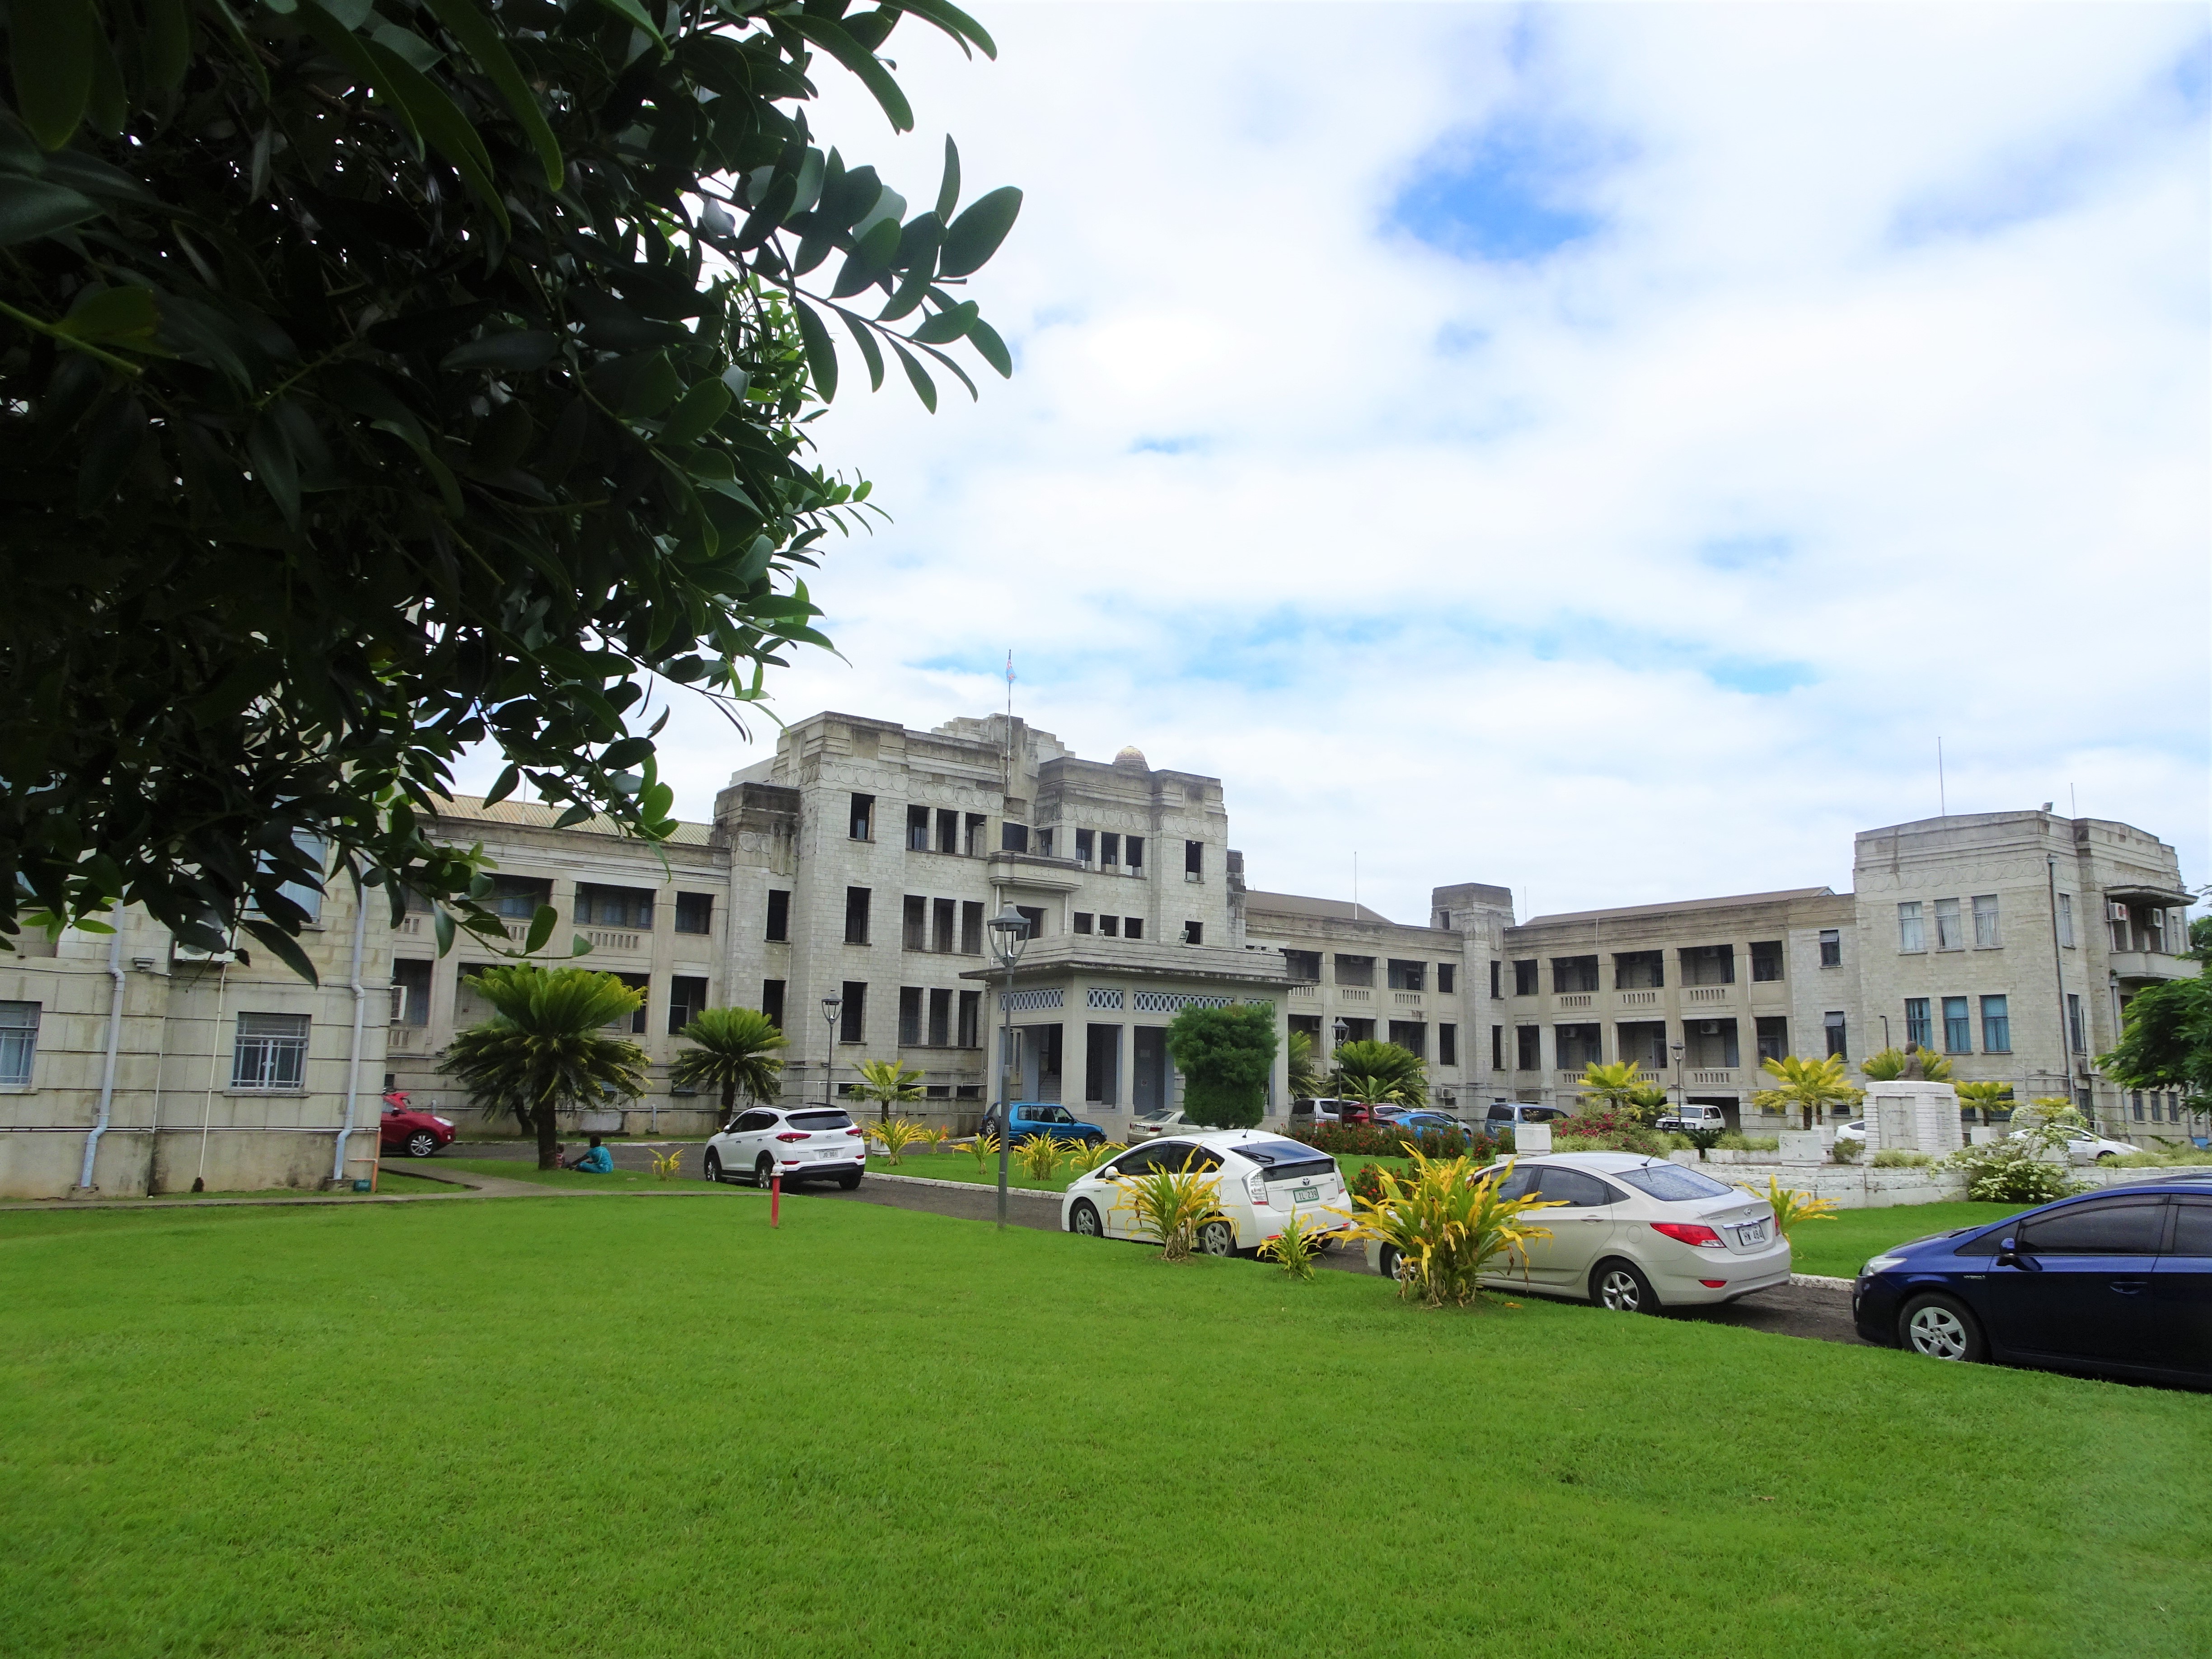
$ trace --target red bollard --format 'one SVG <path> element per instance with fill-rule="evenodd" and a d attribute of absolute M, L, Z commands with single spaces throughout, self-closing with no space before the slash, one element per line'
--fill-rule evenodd
<path fill-rule="evenodd" d="M 779 1173 L 771 1176 L 771 1229 L 780 1226 L 781 1177 Z"/>

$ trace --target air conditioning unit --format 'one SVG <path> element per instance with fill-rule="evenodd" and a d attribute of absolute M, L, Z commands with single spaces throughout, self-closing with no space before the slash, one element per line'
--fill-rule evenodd
<path fill-rule="evenodd" d="M 2108 903 L 2108 915 L 2111 920 L 2124 922 L 2131 920 L 2129 907 L 2124 902 L 2114 901 Z"/>
<path fill-rule="evenodd" d="M 212 952 L 173 941 L 172 958 L 174 963 L 228 964 L 236 962 L 235 953 L 232 951 Z"/>
<path fill-rule="evenodd" d="M 1715 1019 L 1700 1022 L 1700 1033 L 1708 1036 L 1720 1034 L 1720 1023 Z"/>

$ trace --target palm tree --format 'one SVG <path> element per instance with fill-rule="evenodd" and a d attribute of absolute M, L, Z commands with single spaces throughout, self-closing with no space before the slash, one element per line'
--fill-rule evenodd
<path fill-rule="evenodd" d="M 1763 1069 L 1780 1080 L 1778 1087 L 1755 1091 L 1752 1102 L 1763 1109 L 1805 1111 L 1807 1129 L 1814 1127 L 1820 1113 L 1832 1105 L 1856 1103 L 1864 1092 L 1849 1083 L 1843 1057 L 1833 1054 L 1815 1061 L 1789 1056 L 1763 1060 Z"/>
<path fill-rule="evenodd" d="M 708 1009 L 694 1016 L 678 1035 L 695 1047 L 678 1055 L 670 1067 L 671 1084 L 684 1088 L 716 1087 L 720 1090 L 723 1121 L 730 1121 L 739 1091 L 754 1099 L 777 1094 L 782 1062 L 773 1052 L 787 1045 L 787 1038 L 766 1013 L 746 1007 Z"/>
<path fill-rule="evenodd" d="M 1913 1044 L 1902 1050 L 1895 1048 L 1886 1048 L 1869 1056 L 1859 1066 L 1863 1075 L 1871 1081 L 1891 1081 L 1901 1077 L 1914 1053 L 1917 1052 L 1925 1079 L 1931 1081 L 1948 1081 L 1952 1076 L 1952 1061 L 1920 1045 Z"/>
<path fill-rule="evenodd" d="M 1427 1104 L 1427 1080 L 1423 1060 L 1399 1044 L 1370 1041 L 1357 1041 L 1339 1045 L 1334 1055 L 1339 1093 L 1348 1098 L 1362 1100 L 1397 1100 L 1415 1107 Z M 1384 1092 L 1361 1093 L 1362 1088 Z"/>
<path fill-rule="evenodd" d="M 546 970 L 529 964 L 486 969 L 473 977 L 473 985 L 495 1011 L 493 1018 L 456 1033 L 441 1063 L 488 1112 L 512 1111 L 524 1127 L 535 1131 L 541 1170 L 557 1166 L 556 1113 L 564 1108 L 614 1095 L 632 1099 L 643 1093 L 647 1083 L 646 1052 L 626 1036 L 610 1036 L 604 1028 L 634 1013 L 642 997 L 612 975 L 574 967 Z"/>
<path fill-rule="evenodd" d="M 1981 1109 L 1986 1122 L 1990 1113 L 2009 1110 L 2014 1105 L 2013 1087 L 2008 1082 L 1961 1082 L 1954 1086 L 1963 1107 Z"/>
<path fill-rule="evenodd" d="M 1609 1111 L 1620 1112 L 1638 1104 L 1638 1097 L 1650 1085 L 1651 1080 L 1641 1073 L 1638 1064 L 1632 1060 L 1609 1065 L 1589 1063 L 1586 1067 L 1578 1097 L 1583 1103 L 1599 1101 Z"/>
<path fill-rule="evenodd" d="M 852 1086 L 854 1097 L 880 1103 L 880 1120 L 889 1121 L 890 1103 L 918 1101 L 925 1098 L 922 1072 L 908 1068 L 902 1061 L 870 1060 L 861 1062 L 858 1068 L 860 1080 Z"/>
<path fill-rule="evenodd" d="M 1311 1032 L 1293 1030 L 1289 1035 L 1288 1051 L 1288 1085 L 1291 1095 L 1295 1098 L 1310 1098 L 1320 1095 L 1324 1085 L 1324 1077 L 1316 1062 L 1316 1042 Z"/>

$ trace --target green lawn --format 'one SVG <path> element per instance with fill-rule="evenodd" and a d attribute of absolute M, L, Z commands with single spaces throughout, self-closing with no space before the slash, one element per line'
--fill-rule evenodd
<path fill-rule="evenodd" d="M 869 1172 L 916 1176 L 986 1185 L 995 1188 L 998 1177 L 995 1157 L 980 1173 L 974 1156 L 965 1152 L 938 1154 L 908 1152 L 896 1166 L 890 1164 L 878 1152 L 871 1155 L 868 1164 Z M 1061 1193 L 1082 1173 L 1062 1168 L 1055 1176 L 1046 1182 L 1034 1181 L 1024 1175 L 1018 1162 L 1009 1161 L 1009 1186 L 1026 1190 Z"/>
<path fill-rule="evenodd" d="M 2033 1206 L 2022 1205 L 1954 1201 L 1911 1206 L 1838 1211 L 1832 1220 L 1806 1221 L 1793 1227 L 1790 1235 L 1794 1269 L 1802 1273 L 1851 1278 L 1869 1257 L 1894 1245 L 1955 1229 L 1982 1224 Z"/>
<path fill-rule="evenodd" d="M 440 1168 L 460 1173 L 488 1176 L 558 1188 L 601 1191 L 680 1188 L 701 1192 L 749 1190 L 732 1185 L 713 1188 L 695 1175 L 665 1181 L 650 1170 L 615 1170 L 601 1176 L 566 1170 L 539 1170 L 531 1160 L 495 1158 L 459 1158 L 441 1157 L 436 1160 Z"/>
<path fill-rule="evenodd" d="M 1241 1261 L 1165 1267 L 1146 1249 L 798 1197 L 771 1232 L 762 1205 L 604 1201 L 0 1215 L 9 1297 L 0 1360 L 0 1620 L 9 1655 L 824 1655 L 1593 1656 L 2181 1655 L 2212 1651 L 2212 1486 L 2201 1473 L 2212 1401 L 1544 1303 L 1451 1315 L 1403 1308 L 1379 1279 L 1328 1272 L 1304 1286 Z"/>

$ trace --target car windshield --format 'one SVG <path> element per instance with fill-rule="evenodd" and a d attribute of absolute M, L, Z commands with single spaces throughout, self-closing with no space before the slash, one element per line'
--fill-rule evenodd
<path fill-rule="evenodd" d="M 843 1110 L 819 1109 L 790 1114 L 787 1121 L 792 1127 L 811 1131 L 835 1130 L 851 1127 L 853 1120 Z"/>
<path fill-rule="evenodd" d="M 1157 1108 L 1146 1110 L 1137 1115 L 1139 1120 L 1147 1121 L 1164 1121 L 1177 1115 L 1174 1109 Z"/>
<path fill-rule="evenodd" d="M 1310 1180 L 1317 1176 L 1336 1172 L 1334 1158 L 1299 1143 L 1279 1139 L 1250 1142 L 1233 1148 L 1237 1155 L 1262 1165 L 1267 1182 Z"/>
<path fill-rule="evenodd" d="M 1692 1170 L 1673 1164 L 1654 1164 L 1635 1169 L 1607 1172 L 1649 1196 L 1664 1202 L 1686 1201 L 1729 1195 L 1735 1189 Z"/>

